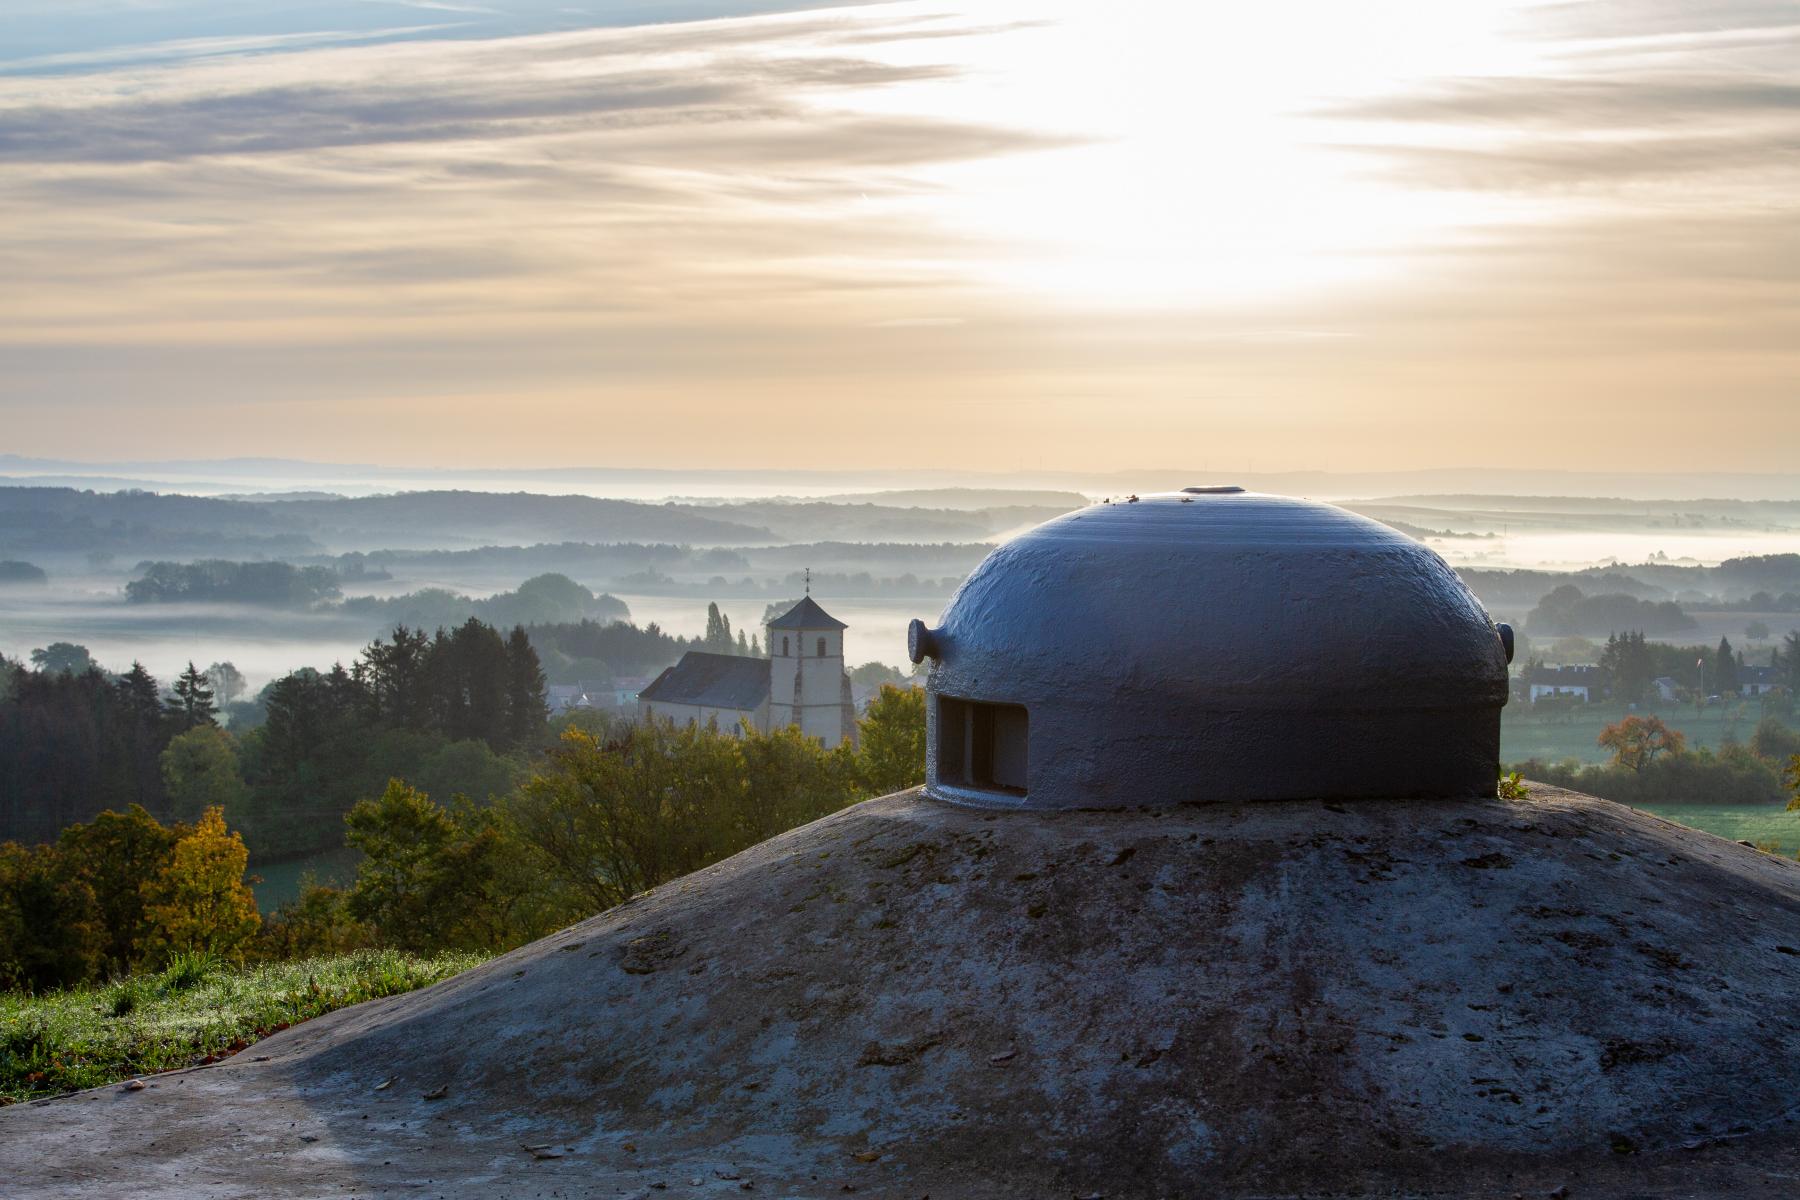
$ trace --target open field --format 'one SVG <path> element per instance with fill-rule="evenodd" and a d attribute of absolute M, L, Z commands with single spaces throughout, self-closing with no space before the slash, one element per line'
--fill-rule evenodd
<path fill-rule="evenodd" d="M 1782 855 L 1793 856 L 1800 852 L 1800 812 L 1790 812 L 1779 806 L 1738 807 L 1703 805 L 1644 806 L 1641 810 L 1670 821 L 1735 841 L 1744 841 L 1760 845 L 1774 844 Z"/>
<path fill-rule="evenodd" d="M 1558 715 L 1535 715 L 1528 706 L 1514 700 L 1502 713 L 1502 761 L 1512 763 L 1534 758 L 1553 762 L 1572 757 L 1591 764 L 1609 761 L 1611 755 L 1596 743 L 1601 730 L 1628 715 L 1624 706 L 1613 704 L 1586 705 Z M 1746 742 L 1763 716 L 1761 705 L 1753 701 L 1728 705 L 1716 704 L 1701 710 L 1686 705 L 1640 706 L 1637 715 L 1656 715 L 1686 736 L 1690 750 L 1706 746 L 1716 749 L 1732 737 Z"/>
<path fill-rule="evenodd" d="M 107 1084 L 136 1076 L 215 1061 L 287 1026 L 363 1001 L 406 992 L 447 978 L 480 963 L 485 955 L 448 952 L 424 959 L 395 951 L 364 951 L 340 956 L 242 968 L 223 967 L 198 956 L 180 960 L 159 974 L 40 996 L 0 993 L 0 1105 Z"/>

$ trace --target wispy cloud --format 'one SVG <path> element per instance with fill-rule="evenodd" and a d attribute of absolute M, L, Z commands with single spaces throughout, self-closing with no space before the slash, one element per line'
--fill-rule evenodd
<path fill-rule="evenodd" d="M 402 26 L 364 30 L 333 30 L 187 38 L 127 44 L 55 53 L 9 57 L 0 54 L 0 75 L 36 74 L 78 68 L 102 68 L 126 64 L 138 65 L 226 57 L 246 54 L 409 38 L 428 33 L 440 33 L 454 26 L 432 25 L 428 26 Z"/>
<path fill-rule="evenodd" d="M 70 453 L 70 429 L 131 449 L 260 451 L 277 429 L 287 451 L 343 458 L 341 438 L 381 436 L 419 456 L 577 461 L 898 462 L 920 452 L 892 435 L 899 416 L 959 435 L 929 452 L 945 465 L 977 466 L 1001 452 L 1038 462 L 1125 465 L 1200 447 L 1313 467 L 1497 454 L 1500 429 L 1531 428 L 1574 466 L 1615 433 L 1703 394 L 1759 429 L 1699 430 L 1719 461 L 1774 463 L 1800 428 L 1791 382 L 1800 372 L 1800 66 L 1777 8 L 1744 3 L 1690 17 L 1685 3 L 1525 10 L 1488 52 L 1450 63 L 1422 22 L 1466 33 L 1461 7 L 1423 0 L 1382 29 L 1341 6 L 1292 0 L 1239 8 L 954 0 L 661 25 L 364 45 L 284 44 L 0 80 L 0 416 L 14 445 Z M 1645 434 L 1638 462 L 1669 449 Z M 1359 46 L 1392 65 L 1362 70 Z"/>

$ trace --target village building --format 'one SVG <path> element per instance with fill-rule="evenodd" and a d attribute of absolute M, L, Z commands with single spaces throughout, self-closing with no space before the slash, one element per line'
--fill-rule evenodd
<path fill-rule="evenodd" d="M 1585 703 L 1598 698 L 1603 688 L 1604 674 L 1597 665 L 1529 666 L 1525 673 L 1525 680 L 1529 688 L 1529 700 L 1534 703 L 1541 698 L 1549 696 L 1573 696 Z"/>
<path fill-rule="evenodd" d="M 709 726 L 734 734 L 743 726 L 762 733 L 793 726 L 831 748 L 857 739 L 857 729 L 850 681 L 845 669 L 843 635 L 847 626 L 829 614 L 808 595 L 787 612 L 767 623 L 765 658 L 690 651 L 637 694 L 639 720 Z"/>
<path fill-rule="evenodd" d="M 650 680 L 644 676 L 620 676 L 609 680 L 595 681 L 582 681 L 572 684 L 551 684 L 546 690 L 546 699 L 551 716 L 561 716 L 577 710 L 634 710 L 640 692 Z"/>
<path fill-rule="evenodd" d="M 562 685 L 554 684 L 547 687 L 546 698 L 549 711 L 552 716 L 560 716 L 579 709 L 594 709 L 603 696 L 601 685 L 581 682 L 573 684 Z"/>
<path fill-rule="evenodd" d="M 1780 676 L 1774 668 L 1765 666 L 1740 667 L 1738 673 L 1739 691 L 1746 696 L 1762 696 L 1774 691 L 1781 685 Z"/>

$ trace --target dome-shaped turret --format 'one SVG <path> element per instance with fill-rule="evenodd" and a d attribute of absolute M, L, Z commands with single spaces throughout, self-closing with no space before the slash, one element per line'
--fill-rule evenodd
<path fill-rule="evenodd" d="M 913 659 L 934 658 L 928 682 L 928 790 L 941 798 L 1024 808 L 1164 806 L 1194 801 L 1302 798 L 1455 797 L 1493 794 L 1511 640 L 1435 552 L 1387 527 L 1327 504 L 1223 488 L 1199 488 L 1094 505 L 1045 524 L 995 550 L 956 592 L 937 630 L 913 623 Z"/>

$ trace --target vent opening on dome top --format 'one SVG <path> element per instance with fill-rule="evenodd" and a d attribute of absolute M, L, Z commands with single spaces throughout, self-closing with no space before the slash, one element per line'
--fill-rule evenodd
<path fill-rule="evenodd" d="M 937 779 L 945 785 L 1023 798 L 1028 787 L 1028 713 L 1023 706 L 969 701 L 941 695 L 937 699 Z"/>

